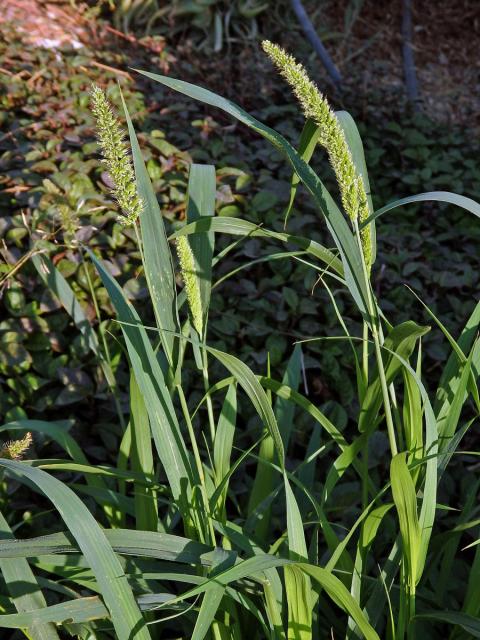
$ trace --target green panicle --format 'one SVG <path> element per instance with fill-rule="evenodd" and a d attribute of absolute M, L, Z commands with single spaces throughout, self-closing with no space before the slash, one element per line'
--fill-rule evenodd
<path fill-rule="evenodd" d="M 129 154 L 128 148 L 124 141 L 125 134 L 104 93 L 98 86 L 93 85 L 91 92 L 92 110 L 97 122 L 97 135 L 105 164 L 114 184 L 112 192 L 120 208 L 124 215 L 117 218 L 120 222 L 126 225 L 134 224 L 142 210 L 143 205 L 138 193 L 134 173 Z"/>
<path fill-rule="evenodd" d="M 362 177 L 357 171 L 342 128 L 335 114 L 318 88 L 309 78 L 303 66 L 296 62 L 295 58 L 287 53 L 280 47 L 268 41 L 263 41 L 262 45 L 264 50 L 268 55 L 292 88 L 295 95 L 302 107 L 305 116 L 313 120 L 320 128 L 319 143 L 326 149 L 338 183 L 343 207 L 350 219 L 354 222 L 358 219 L 360 223 L 367 219 L 370 213 L 364 183 Z M 371 229 L 368 225 L 361 233 L 362 247 L 367 268 L 370 272 L 372 255 L 371 236 Z"/>
<path fill-rule="evenodd" d="M 0 449 L 0 458 L 4 458 L 12 460 L 17 460 L 21 459 L 31 445 L 32 443 L 32 435 L 29 431 L 22 439 L 5 442 Z"/>
<path fill-rule="evenodd" d="M 202 336 L 203 330 L 203 312 L 199 284 L 196 276 L 195 261 L 187 236 L 179 236 L 176 241 L 176 248 L 179 259 L 182 277 L 184 281 L 186 294 L 194 327 L 200 336 Z"/>

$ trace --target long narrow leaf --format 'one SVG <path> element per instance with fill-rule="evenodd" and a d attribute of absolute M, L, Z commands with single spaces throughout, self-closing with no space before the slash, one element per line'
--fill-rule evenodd
<path fill-rule="evenodd" d="M 149 414 L 151 428 L 157 451 L 168 479 L 174 498 L 183 514 L 187 515 L 189 511 L 188 496 L 189 488 L 196 484 L 185 444 L 163 374 L 145 330 L 136 311 L 126 299 L 118 284 L 95 255 L 90 253 L 92 259 L 110 296 L 118 317 L 122 322 L 122 330 L 136 379 Z"/>
<path fill-rule="evenodd" d="M 169 363 L 173 364 L 173 351 L 174 333 L 177 329 L 176 316 L 176 293 L 172 260 L 161 213 L 157 198 L 150 180 L 130 116 L 125 102 L 122 95 L 122 100 L 129 132 L 138 191 L 143 203 L 143 208 L 140 216 L 146 277 L 158 327 L 160 331 L 160 337 Z"/>
<path fill-rule="evenodd" d="M 186 215 L 187 223 L 191 223 L 203 217 L 214 215 L 215 209 L 216 186 L 215 167 L 211 165 L 191 164 L 190 169 L 188 187 L 188 194 Z M 204 321 L 206 321 L 210 300 L 212 273 L 212 264 L 214 245 L 214 231 L 210 231 L 193 235 L 189 240 L 196 266 L 195 273 L 200 291 Z"/>

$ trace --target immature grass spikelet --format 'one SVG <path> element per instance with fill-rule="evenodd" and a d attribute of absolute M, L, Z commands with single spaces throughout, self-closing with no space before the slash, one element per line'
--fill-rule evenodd
<path fill-rule="evenodd" d="M 104 93 L 98 86 L 93 85 L 91 92 L 92 110 L 97 122 L 97 135 L 102 152 L 103 160 L 112 179 L 114 184 L 112 192 L 123 214 L 118 219 L 122 224 L 131 225 L 135 223 L 142 209 L 143 204 L 138 194 L 134 173 L 129 155 L 128 148 L 124 141 L 125 134 Z"/>
<path fill-rule="evenodd" d="M 14 460 L 19 460 L 26 452 L 32 443 L 32 435 L 29 431 L 22 439 L 10 441 L 3 443 L 0 449 L 0 458 L 4 458 Z"/>
<path fill-rule="evenodd" d="M 176 248 L 179 259 L 181 272 L 185 287 L 186 294 L 194 326 L 199 335 L 202 336 L 203 330 L 203 312 L 200 291 L 195 273 L 195 262 L 193 253 L 189 242 L 187 236 L 179 236 L 176 241 Z"/>
<path fill-rule="evenodd" d="M 360 223 L 368 218 L 369 212 L 366 192 L 362 177 L 358 174 L 342 128 L 332 109 L 313 81 L 311 81 L 302 65 L 296 62 L 295 58 L 287 53 L 277 45 L 263 40 L 262 45 L 264 50 L 292 88 L 295 95 L 302 107 L 305 116 L 313 120 L 320 128 L 319 143 L 326 149 L 338 183 L 343 207 L 352 222 L 358 219 Z M 370 270 L 372 257 L 371 232 L 369 225 L 361 233 L 361 240 L 366 266 Z"/>

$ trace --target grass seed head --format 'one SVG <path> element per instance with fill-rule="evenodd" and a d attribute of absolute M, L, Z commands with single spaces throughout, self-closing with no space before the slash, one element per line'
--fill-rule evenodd
<path fill-rule="evenodd" d="M 9 441 L 4 443 L 0 449 L 0 458 L 3 458 L 13 460 L 18 460 L 22 458 L 32 444 L 32 435 L 29 431 L 22 439 Z"/>
<path fill-rule="evenodd" d="M 97 86 L 93 85 L 91 92 L 92 111 L 96 119 L 97 125 L 97 136 L 102 152 L 104 164 L 105 164 L 114 184 L 112 192 L 123 214 L 118 219 L 122 224 L 131 225 L 135 223 L 144 206 L 138 192 L 134 173 L 129 154 L 128 148 L 124 141 L 125 134 L 106 97 L 105 93 Z"/>
<path fill-rule="evenodd" d="M 203 311 L 199 285 L 196 273 L 194 256 L 189 242 L 187 236 L 181 236 L 177 238 L 176 245 L 177 252 L 179 259 L 181 272 L 185 287 L 187 299 L 189 306 L 193 324 L 199 335 L 202 336 L 203 330 Z"/>
<path fill-rule="evenodd" d="M 296 62 L 295 58 L 277 45 L 266 40 L 262 44 L 264 50 L 291 87 L 302 108 L 305 116 L 315 122 L 320 129 L 319 143 L 326 149 L 338 183 L 343 207 L 352 222 L 358 219 L 360 223 L 367 219 L 369 215 L 369 210 L 366 192 L 362 177 L 357 171 L 342 128 L 338 119 L 325 98 L 312 80 L 308 76 L 303 66 Z M 372 242 L 370 225 L 361 231 L 362 246 L 367 268 L 370 271 L 372 256 Z"/>

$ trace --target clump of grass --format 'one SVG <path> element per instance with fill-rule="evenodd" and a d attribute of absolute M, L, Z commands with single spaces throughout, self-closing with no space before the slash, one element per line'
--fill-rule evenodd
<path fill-rule="evenodd" d="M 62 633 L 73 633 L 84 640 L 94 637 L 143 640 L 171 636 L 201 640 L 309 640 L 322 637 L 418 639 L 448 636 L 444 625 L 480 629 L 477 578 L 480 568 L 480 550 L 475 555 L 467 585 L 450 584 L 453 558 L 461 559 L 459 535 L 478 526 L 474 504 L 480 480 L 476 481 L 458 521 L 448 514 L 438 522 L 437 488 L 463 437 L 480 413 L 478 386 L 480 302 L 456 342 L 429 308 L 426 313 L 445 334 L 453 350 L 433 396 L 423 382 L 421 340 L 431 327 L 387 319 L 366 272 L 367 246 L 357 241 L 365 195 L 350 145 L 362 146 L 357 132 L 343 133 L 336 117 L 298 64 L 277 46 L 264 45 L 292 84 L 309 118 L 314 116 L 335 169 L 345 210 L 355 221 L 352 230 L 317 175 L 283 137 L 226 99 L 182 81 L 147 73 L 152 79 L 223 110 L 249 126 L 282 152 L 320 207 L 340 257 L 310 239 L 277 232 L 244 220 L 212 216 L 216 180 L 214 169 L 191 171 L 188 197 L 194 220 L 169 238 L 175 241 L 186 292 L 187 313 L 174 289 L 173 261 L 163 222 L 128 112 L 126 114 L 135 169 L 134 199 L 141 226 L 138 238 L 157 325 L 147 327 L 98 255 L 88 252 L 116 312 L 131 369 L 129 421 L 122 433 L 117 466 L 92 465 L 76 442 L 58 423 L 19 420 L 3 429 L 44 432 L 66 451 L 66 461 L 19 462 L 27 440 L 18 441 L 0 461 L 0 468 L 52 500 L 69 532 L 15 541 L 6 520 L 0 520 L 3 536 L 0 553 L 8 615 L 0 615 L 0 625 L 24 629 L 36 640 L 58 640 L 55 627 L 37 630 L 38 610 L 43 624 L 62 623 Z M 301 391 L 302 348 L 296 344 L 282 379 L 256 373 L 239 357 L 210 346 L 207 328 L 212 267 L 228 252 L 214 253 L 214 232 L 239 236 L 262 235 L 302 247 L 305 264 L 320 274 L 352 356 L 358 396 L 344 409 L 350 424 L 340 425 Z M 71 289 L 52 263 L 48 265 L 49 284 L 86 338 L 93 353 L 101 358 L 96 339 Z M 353 334 L 335 299 L 338 287 L 356 302 L 364 330 Z M 372 436 L 381 441 L 386 426 L 392 450 L 372 465 Z M 193 375 L 188 356 L 192 354 L 207 392 L 199 398 L 187 383 Z M 460 195 L 424 194 L 453 202 L 480 216 L 480 205 Z M 96 93 L 96 113 L 104 129 L 112 115 L 101 94 Z M 208 359 L 216 361 L 229 374 L 210 383 L 214 370 Z M 72 485 L 52 477 L 55 470 L 76 474 Z M 376 218 L 407 201 L 407 197 L 375 213 Z M 104 154 L 118 162 L 127 158 L 124 151 Z M 133 180 L 132 169 L 123 164 L 119 174 Z M 203 342 L 188 331 L 187 314 Z M 88 494 L 90 510 L 76 494 Z M 34 572 L 25 559 L 35 554 Z M 47 608 L 43 590 L 56 605 Z M 246 413 L 247 400 L 258 420 Z M 119 143 L 119 131 L 107 144 Z M 302 424 L 301 438 L 292 427 Z M 464 406 L 470 419 L 462 424 Z"/>

